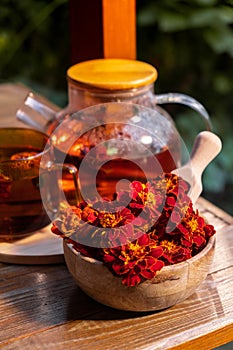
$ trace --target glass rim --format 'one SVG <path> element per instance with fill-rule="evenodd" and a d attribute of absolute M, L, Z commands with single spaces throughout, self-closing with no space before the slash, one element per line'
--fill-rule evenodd
<path fill-rule="evenodd" d="M 18 159 L 9 159 L 1 161 L 0 159 L 0 164 L 12 164 L 18 162 L 22 162 L 39 158 L 50 150 L 51 145 L 50 137 L 44 133 L 39 130 L 35 129 L 26 128 L 20 127 L 0 127 L 0 147 L 3 147 L 8 148 L 16 146 L 16 145 L 11 143 L 10 141 L 5 145 L 1 138 L 2 134 L 7 132 L 9 133 L 13 133 L 17 132 L 17 134 L 21 137 L 22 135 L 22 140 L 20 138 L 18 145 L 19 146 L 23 148 L 24 147 L 29 146 L 34 147 L 38 147 L 40 151 L 34 155 L 31 155 L 27 157 L 23 157 Z M 41 141 L 41 146 L 38 146 L 38 143 L 36 144 L 39 138 L 35 139 L 35 135 L 37 135 L 42 142 Z M 30 144 L 26 142 L 28 140 L 30 140 Z M 23 140 L 25 142 L 19 142 Z"/>

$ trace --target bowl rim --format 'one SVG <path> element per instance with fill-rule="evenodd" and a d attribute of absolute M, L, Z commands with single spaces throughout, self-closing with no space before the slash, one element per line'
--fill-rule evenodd
<path fill-rule="evenodd" d="M 167 265 L 163 266 L 162 270 L 176 267 L 181 268 L 181 267 L 191 263 L 194 262 L 207 254 L 215 244 L 216 240 L 216 234 L 209 238 L 208 242 L 206 245 L 199 253 L 192 257 L 184 261 L 175 264 Z M 73 247 L 72 243 L 68 243 L 64 238 L 63 240 L 63 245 L 66 244 L 69 249 L 76 255 L 81 259 L 88 263 L 98 265 L 102 265 L 104 266 L 103 262 L 100 261 L 91 257 L 87 257 L 83 255 L 79 252 Z"/>

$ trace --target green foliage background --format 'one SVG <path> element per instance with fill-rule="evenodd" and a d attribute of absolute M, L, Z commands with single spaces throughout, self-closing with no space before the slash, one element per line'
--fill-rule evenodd
<path fill-rule="evenodd" d="M 159 76 L 154 88 L 157 93 L 168 92 L 180 92 L 188 94 L 194 97 L 204 104 L 211 117 L 214 130 L 221 138 L 223 142 L 223 149 L 220 155 L 209 165 L 204 174 L 204 196 L 233 215 L 233 80 L 233 0 L 137 0 L 137 58 L 153 64 L 158 70 Z M 69 21 L 68 0 L 1 0 L 0 5 L 0 80 L 5 81 L 21 81 L 62 107 L 67 103 L 66 71 L 70 64 Z M 179 130 L 188 147 L 191 148 L 195 135 L 204 127 L 197 115 L 189 109 L 178 106 L 166 106 L 167 110 L 172 114 Z"/>
<path fill-rule="evenodd" d="M 44 0 L 0 0 L 0 80 L 21 81 L 46 96 L 62 107 L 66 102 L 66 71 L 70 64 L 70 57 L 68 0 L 54 0 L 50 1 Z"/>
<path fill-rule="evenodd" d="M 207 168 L 203 176 L 204 186 L 204 196 L 232 214 L 233 210 L 233 0 L 220 0 L 165 0 L 161 1 L 151 0 L 137 0 L 138 26 L 138 58 L 152 63 L 159 70 L 159 77 L 155 87 L 156 92 L 176 91 L 186 93 L 198 99 L 207 109 L 211 117 L 214 131 L 220 136 L 223 142 L 223 149 L 221 153 Z M 173 106 L 171 113 L 175 119 L 180 132 L 187 145 L 190 149 L 194 137 L 202 126 L 198 120 L 197 116 L 191 111 Z"/>

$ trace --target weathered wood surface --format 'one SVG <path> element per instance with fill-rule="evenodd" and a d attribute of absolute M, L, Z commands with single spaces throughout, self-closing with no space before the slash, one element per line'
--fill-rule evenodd
<path fill-rule="evenodd" d="M 21 127 L 25 127 L 25 125 L 15 119 L 15 115 L 17 110 L 23 103 L 26 96 L 29 91 L 29 90 L 20 84 L 11 84 L 6 83 L 0 85 L 0 127 L 15 126 Z"/>
<path fill-rule="evenodd" d="M 30 91 L 32 90 L 19 83 L 11 84 L 13 83 L 6 83 L 4 84 L 0 84 L 0 127 L 14 126 L 15 127 L 28 127 L 25 124 L 17 120 L 15 116 L 17 110 L 22 106 L 27 95 Z M 58 110 L 58 107 L 53 104 L 49 102 L 42 96 L 36 93 L 34 93 L 40 100 L 41 102 L 48 103 L 51 108 Z"/>
<path fill-rule="evenodd" d="M 69 349 L 122 350 L 157 349 L 210 349 L 233 340 L 233 218 L 202 198 L 197 202 L 200 210 L 217 230 L 216 251 L 210 273 L 194 294 L 183 302 L 165 310 L 149 313 L 136 313 L 120 311 L 106 307 L 94 301 L 87 296 L 78 288 L 64 264 L 42 265 L 19 265 L 0 263 L 0 348 L 5 350 L 22 349 L 26 350 L 37 349 Z M 10 115 L 5 107 L 4 113 Z M 11 104 L 10 109 L 16 110 Z M 13 90 L 19 90 L 13 85 Z M 2 91 L 0 86 L 0 100 Z M 0 121 L 3 116 L 1 110 Z"/>

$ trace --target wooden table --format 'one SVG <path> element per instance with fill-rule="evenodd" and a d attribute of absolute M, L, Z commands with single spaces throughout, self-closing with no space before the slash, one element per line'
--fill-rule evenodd
<path fill-rule="evenodd" d="M 211 349 L 233 340 L 233 218 L 212 204 L 201 198 L 198 202 L 199 209 L 215 227 L 217 231 L 216 251 L 213 265 L 207 278 L 190 298 L 182 303 L 162 311 L 150 313 L 134 313 L 115 310 L 97 303 L 84 294 L 76 285 L 64 264 L 36 265 L 19 265 L 0 263 L 0 348 L 5 350 L 12 349 L 28 350 L 41 349 L 76 349 L 114 350 L 161 349 Z M 0 124 L 7 118 L 14 118 L 14 114 L 18 106 L 22 103 L 26 93 L 25 88 L 15 85 L 1 85 L 0 90 Z"/>

